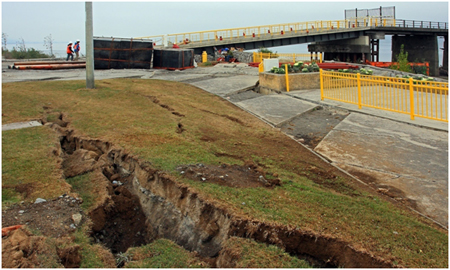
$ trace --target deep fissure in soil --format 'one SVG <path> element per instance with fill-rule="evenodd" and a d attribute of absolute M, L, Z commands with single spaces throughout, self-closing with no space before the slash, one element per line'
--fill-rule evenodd
<path fill-rule="evenodd" d="M 156 170 L 147 162 L 140 160 L 122 149 L 116 148 L 110 143 L 74 135 L 75 131 L 53 124 L 52 128 L 60 133 L 64 172 L 66 176 L 76 174 L 69 169 L 73 168 L 79 174 L 100 169 L 108 182 L 108 191 L 111 196 L 111 200 L 105 200 L 104 204 L 89 213 L 93 223 L 93 237 L 110 248 L 113 253 L 124 252 L 130 247 L 148 243 L 157 238 L 167 238 L 190 251 L 195 251 L 204 257 L 217 258 L 216 262 L 227 261 L 226 265 L 217 264 L 216 267 L 233 267 L 233 262 L 219 257 L 227 255 L 220 253 L 223 243 L 231 236 L 250 238 L 262 243 L 277 245 L 291 254 L 301 257 L 304 255 L 321 262 L 321 266 L 364 267 L 393 267 L 392 262 L 373 256 L 367 252 L 353 248 L 350 244 L 343 240 L 287 226 L 270 224 L 241 217 L 215 205 L 214 202 L 203 199 L 201 195 L 175 180 L 172 176 Z M 71 165 L 77 158 L 79 166 Z"/>

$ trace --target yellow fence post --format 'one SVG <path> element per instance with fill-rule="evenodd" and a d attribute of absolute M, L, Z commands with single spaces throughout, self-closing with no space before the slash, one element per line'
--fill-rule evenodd
<path fill-rule="evenodd" d="M 286 89 L 288 93 L 289 91 L 289 83 L 288 70 L 288 66 L 289 65 L 285 64 L 285 71 L 286 85 Z"/>
<path fill-rule="evenodd" d="M 320 58 L 320 62 L 318 63 L 322 63 L 322 53 L 319 53 Z"/>
<path fill-rule="evenodd" d="M 414 120 L 414 91 L 413 93 L 414 88 L 413 83 L 413 79 L 411 78 L 409 78 L 409 83 L 410 99 L 410 110 L 411 120 Z"/>
<path fill-rule="evenodd" d="M 256 52 L 253 52 L 253 61 L 255 64 L 256 60 Z"/>
<path fill-rule="evenodd" d="M 358 96 L 358 108 L 360 109 L 362 108 L 361 97 L 361 88 L 360 73 L 357 73 L 357 80 Z"/>
<path fill-rule="evenodd" d="M 324 92 L 323 77 L 323 69 L 320 69 L 320 86 L 321 100 L 324 100 Z"/>
<path fill-rule="evenodd" d="M 260 62 L 259 67 L 258 65 L 259 71 L 258 69 L 259 73 L 264 72 L 264 66 L 263 62 Z"/>

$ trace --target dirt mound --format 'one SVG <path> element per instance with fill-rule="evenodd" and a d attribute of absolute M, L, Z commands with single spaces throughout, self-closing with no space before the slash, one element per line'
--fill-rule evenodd
<path fill-rule="evenodd" d="M 34 236 L 32 233 L 25 229 L 21 228 L 10 233 L 9 235 L 2 239 L 2 268 L 58 268 L 71 268 L 80 267 L 81 260 L 80 247 L 81 246 L 73 244 L 70 237 L 55 239 L 42 236 Z"/>
<path fill-rule="evenodd" d="M 43 236 L 54 237 L 59 237 L 67 235 L 83 224 L 86 219 L 83 212 L 80 207 L 83 200 L 66 195 L 63 195 L 54 200 L 27 205 L 23 204 L 14 206 L 8 209 L 2 211 L 2 228 L 17 225 L 27 225 L 28 229 L 39 231 Z M 77 216 L 82 218 L 75 222 L 74 216 L 77 220 Z"/>
<path fill-rule="evenodd" d="M 222 164 L 219 166 L 201 164 L 180 166 L 177 169 L 183 176 L 193 180 L 200 181 L 206 183 L 213 183 L 225 186 L 241 188 L 254 187 L 262 187 L 260 186 L 270 187 L 279 186 L 281 182 L 280 178 L 276 178 L 276 174 L 271 175 L 267 173 L 260 167 L 251 162 L 248 162 L 241 166 L 234 164 L 235 165 Z"/>

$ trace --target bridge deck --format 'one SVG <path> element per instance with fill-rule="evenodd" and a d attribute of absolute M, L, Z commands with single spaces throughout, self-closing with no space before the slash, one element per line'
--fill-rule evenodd
<path fill-rule="evenodd" d="M 324 41 L 329 41 L 341 39 L 356 38 L 363 35 L 372 35 L 377 33 L 396 34 L 433 35 L 444 36 L 448 35 L 448 22 L 433 22 L 372 18 L 360 18 L 352 20 L 320 21 L 281 24 L 214 30 L 164 35 L 141 37 L 139 38 L 151 39 L 155 42 L 155 47 L 164 46 L 164 39 L 168 45 L 176 43 L 182 48 L 187 48 L 194 49 L 197 53 L 203 50 L 211 51 L 215 47 L 219 48 L 224 47 L 236 46 L 246 49 L 254 49 L 262 47 L 270 47 Z"/>

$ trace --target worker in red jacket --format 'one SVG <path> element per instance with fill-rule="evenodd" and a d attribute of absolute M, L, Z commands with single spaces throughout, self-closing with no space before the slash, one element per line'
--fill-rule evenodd
<path fill-rule="evenodd" d="M 72 41 L 70 41 L 67 46 L 66 53 L 67 51 L 67 56 L 66 61 L 70 60 L 69 59 L 70 57 L 73 62 L 73 56 Z"/>
<path fill-rule="evenodd" d="M 181 48 L 175 43 L 173 43 L 173 47 L 171 48 Z"/>

